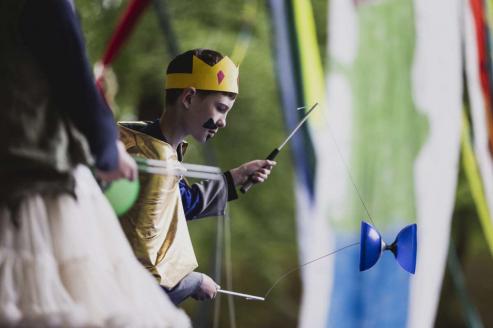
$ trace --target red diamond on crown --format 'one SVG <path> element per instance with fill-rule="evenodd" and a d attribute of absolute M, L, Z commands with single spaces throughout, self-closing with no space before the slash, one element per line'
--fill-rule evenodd
<path fill-rule="evenodd" d="M 218 84 L 222 84 L 221 83 L 225 76 L 222 70 L 220 70 L 217 74 Z"/>

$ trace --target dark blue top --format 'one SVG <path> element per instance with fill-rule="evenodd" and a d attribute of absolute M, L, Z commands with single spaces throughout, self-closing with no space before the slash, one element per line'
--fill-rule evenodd
<path fill-rule="evenodd" d="M 202 196 L 199 190 L 196 185 L 189 186 L 182 178 L 179 182 L 179 187 L 183 206 L 186 218 L 189 219 L 197 216 L 200 212 L 200 205 L 202 201 Z M 147 126 L 139 131 L 160 140 L 166 142 L 166 138 L 162 133 L 160 127 L 160 122 L 158 118 L 147 125 Z M 182 154 L 178 151 L 179 160 L 182 160 L 181 156 Z"/>
<path fill-rule="evenodd" d="M 179 187 L 184 210 L 186 218 L 189 220 L 200 215 L 202 199 L 202 195 L 200 190 L 196 184 L 189 186 L 182 178 L 179 182 Z M 150 122 L 143 128 L 138 131 L 162 141 L 167 142 L 166 138 L 161 132 L 159 119 Z M 233 179 L 229 171 L 224 173 L 226 178 L 228 191 L 228 201 L 234 200 L 238 198 Z M 182 157 L 181 151 L 178 151 L 179 160 L 182 160 L 181 155 Z"/>
<path fill-rule="evenodd" d="M 38 62 L 48 81 L 58 107 L 84 135 L 88 141 L 92 153 L 96 161 L 96 167 L 102 170 L 108 170 L 115 169 L 118 164 L 118 155 L 116 146 L 117 132 L 114 120 L 111 111 L 96 88 L 90 65 L 87 58 L 80 25 L 69 2 L 64 0 L 27 0 L 22 15 L 20 23 L 20 34 L 23 41 Z"/>

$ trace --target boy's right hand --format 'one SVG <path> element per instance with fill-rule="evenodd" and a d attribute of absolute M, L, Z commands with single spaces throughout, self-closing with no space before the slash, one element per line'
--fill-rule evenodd
<path fill-rule="evenodd" d="M 198 289 L 192 295 L 193 298 L 197 300 L 209 300 L 214 299 L 220 286 L 215 283 L 213 279 L 208 276 L 204 274 L 202 274 L 203 278 L 201 283 Z"/>
<path fill-rule="evenodd" d="M 111 182 L 111 181 L 123 178 L 134 181 L 137 176 L 137 166 L 134 160 L 127 152 L 123 143 L 119 140 L 117 140 L 117 146 L 119 159 L 117 168 L 111 171 L 105 171 L 97 170 L 96 174 L 102 181 L 107 182 Z"/>
<path fill-rule="evenodd" d="M 236 187 L 242 185 L 250 179 L 255 183 L 261 183 L 265 181 L 268 177 L 271 172 L 272 168 L 277 164 L 275 161 L 267 160 L 256 160 L 245 163 L 238 167 L 230 170 L 231 176 Z"/>

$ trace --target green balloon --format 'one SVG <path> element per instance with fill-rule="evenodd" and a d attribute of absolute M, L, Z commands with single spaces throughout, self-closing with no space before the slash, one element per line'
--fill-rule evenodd
<path fill-rule="evenodd" d="M 110 185 L 104 192 L 105 195 L 117 215 L 120 216 L 126 213 L 133 205 L 136 201 L 139 195 L 140 185 L 138 179 L 131 181 L 124 179 L 113 181 Z"/>

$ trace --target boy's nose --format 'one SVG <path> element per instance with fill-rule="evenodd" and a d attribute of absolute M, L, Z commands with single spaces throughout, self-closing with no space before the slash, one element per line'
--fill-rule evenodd
<path fill-rule="evenodd" d="M 223 128 L 226 127 L 226 120 L 225 118 L 223 119 L 219 119 L 216 124 L 219 128 Z"/>

